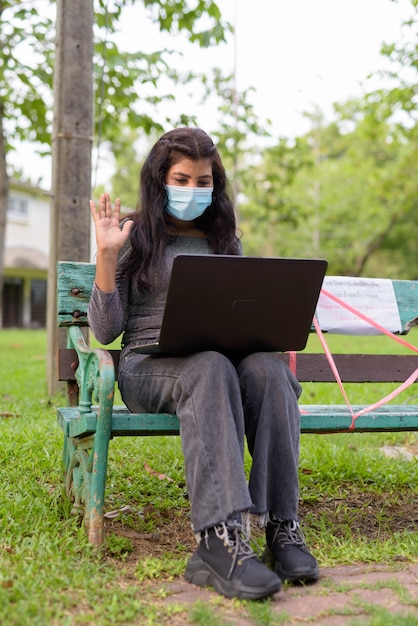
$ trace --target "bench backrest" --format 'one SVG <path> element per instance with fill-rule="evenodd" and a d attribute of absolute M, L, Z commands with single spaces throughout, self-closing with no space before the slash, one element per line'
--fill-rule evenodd
<path fill-rule="evenodd" d="M 58 296 L 58 326 L 63 327 L 71 325 L 88 326 L 87 317 L 87 310 L 95 275 L 95 265 L 90 263 L 70 262 L 59 262 L 57 266 Z M 413 325 L 418 324 L 418 281 L 398 280 L 392 280 L 394 290 L 399 310 L 403 333 L 407 333 Z"/>
<path fill-rule="evenodd" d="M 88 326 L 87 317 L 87 310 L 95 276 L 95 265 L 90 263 L 72 262 L 58 262 L 57 267 L 57 298 L 58 326 L 63 327 L 72 325 L 83 326 Z"/>
<path fill-rule="evenodd" d="M 404 382 L 418 366 L 418 355 L 396 355 L 368 354 L 335 354 L 334 359 L 343 382 Z M 71 262 L 58 262 L 58 322 L 60 327 L 79 326 L 88 326 L 87 317 L 87 309 L 95 274 L 95 264 Z M 412 325 L 418 324 L 418 282 L 413 281 L 393 280 L 393 284 L 399 308 L 403 329 L 406 334 Z M 324 354 L 311 354 L 303 352 L 297 355 L 296 373 L 300 382 L 335 382 L 335 377 Z M 64 381 L 74 380 L 78 358 L 74 349 L 60 349 L 58 356 L 58 379 Z M 117 372 L 120 350 L 110 350 Z M 289 355 L 281 354 L 277 356 L 289 363 Z"/>

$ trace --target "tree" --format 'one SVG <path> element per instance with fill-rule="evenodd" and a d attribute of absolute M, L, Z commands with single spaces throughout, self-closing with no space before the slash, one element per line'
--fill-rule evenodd
<path fill-rule="evenodd" d="M 391 108 L 386 100 L 366 98 L 335 105 L 337 119 L 327 126 L 315 113 L 313 128 L 308 134 L 292 143 L 282 141 L 265 152 L 262 163 L 254 169 L 248 179 L 253 185 L 246 188 L 247 204 L 242 207 L 254 252 L 261 254 L 296 256 L 323 256 L 328 259 L 331 273 L 354 275 L 361 275 L 368 272 L 395 277 L 409 277 L 416 258 L 416 228 L 413 216 L 416 209 L 418 165 L 412 155 L 416 152 L 416 129 L 405 132 L 404 127 L 393 119 Z M 403 236 L 402 256 L 394 263 L 394 253 Z M 392 261 L 388 262 L 390 250 Z"/>
<path fill-rule="evenodd" d="M 385 45 L 381 51 L 394 62 L 394 70 L 389 73 L 394 82 L 387 88 L 372 91 L 361 98 L 334 105 L 336 120 L 326 125 L 318 110 L 307 114 L 312 123 L 311 131 L 293 143 L 285 139 L 264 153 L 262 162 L 249 172 L 245 189 L 246 202 L 242 207 L 252 252 L 264 254 L 311 256 L 324 256 L 329 260 L 331 273 L 359 275 L 366 274 L 415 279 L 417 274 L 418 242 L 416 220 L 418 167 L 415 155 L 418 150 L 418 112 L 417 105 L 418 83 L 418 47 L 415 36 L 409 43 Z M 410 0 L 416 12 L 405 26 L 415 33 L 418 22 L 418 0 Z"/>
<path fill-rule="evenodd" d="M 30 141 L 46 152 L 50 150 L 53 96 L 52 92 L 54 47 L 54 14 L 55 2 L 51 0 L 0 0 L 0 284 L 2 280 L 4 261 L 4 240 L 8 194 L 7 156 L 20 140 Z M 162 99 L 157 93 L 145 95 L 144 85 L 157 85 L 161 75 L 177 78 L 169 63 L 169 50 L 158 51 L 152 54 L 128 53 L 119 50 L 112 37 L 125 6 L 134 4 L 134 0 L 95 0 L 95 43 L 96 133 L 104 141 L 115 137 L 121 122 L 150 133 L 154 128 L 161 129 L 161 123 L 142 113 L 140 103 L 147 100 L 155 106 Z M 199 0 L 192 5 L 188 0 L 142 0 L 143 4 L 159 24 L 161 29 L 174 34 L 184 32 L 198 45 L 209 46 L 224 39 L 229 26 L 222 20 L 219 8 L 213 0 Z M 170 92 L 165 97 L 173 97 Z"/>
<path fill-rule="evenodd" d="M 37 7 L 31 6 L 21 0 L 0 0 L 0 180 L 0 328 L 2 317 L 2 296 L 6 215 L 8 202 L 9 177 L 7 169 L 7 155 L 16 145 L 19 140 L 27 140 L 44 144 L 50 142 L 50 133 L 52 94 L 52 58 L 51 33 L 53 29 L 53 23 L 46 10 L 50 4 L 49 0 L 44 2 L 40 1 Z"/>
<path fill-rule="evenodd" d="M 259 163 L 248 168 L 243 177 L 243 199 L 240 206 L 241 214 L 241 227 L 246 236 L 246 254 L 262 254 L 267 256 L 284 255 L 290 252 L 289 248 L 293 243 L 292 231 L 306 219 L 305 200 L 297 197 L 293 187 L 296 177 L 303 171 L 312 169 L 313 163 L 312 154 L 307 139 L 302 137 L 294 140 L 279 138 L 276 144 L 264 150 L 262 157 Z"/>
<path fill-rule="evenodd" d="M 253 89 L 250 88 L 240 93 L 237 89 L 235 75 L 223 75 L 220 68 L 214 68 L 212 79 L 201 77 L 206 87 L 205 99 L 210 93 L 215 93 L 219 100 L 219 128 L 213 130 L 212 134 L 217 140 L 217 147 L 222 155 L 223 161 L 232 183 L 232 193 L 238 205 L 243 182 L 242 178 L 247 167 L 257 153 L 256 139 L 269 136 L 270 121 L 261 122 L 255 112 L 250 100 Z"/>

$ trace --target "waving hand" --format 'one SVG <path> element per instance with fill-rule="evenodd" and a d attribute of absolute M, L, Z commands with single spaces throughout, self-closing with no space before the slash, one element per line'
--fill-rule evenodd
<path fill-rule="evenodd" d="M 110 199 L 108 194 L 102 194 L 100 198 L 98 210 L 93 200 L 89 202 L 92 216 L 95 224 L 97 248 L 96 265 L 96 275 L 95 280 L 96 284 L 102 291 L 111 292 L 116 288 L 116 284 L 115 277 L 118 252 L 123 247 L 129 236 L 129 232 L 133 222 L 129 220 L 120 229 L 120 213 L 121 203 L 119 197 L 115 202 L 113 211 Z"/>
<path fill-rule="evenodd" d="M 118 253 L 128 239 L 132 221 L 127 221 L 121 230 L 120 225 L 120 216 L 121 202 L 119 198 L 116 199 L 113 208 L 108 194 L 102 194 L 100 198 L 98 209 L 93 201 L 90 201 L 90 207 L 92 216 L 95 224 L 96 238 L 98 252 Z"/>

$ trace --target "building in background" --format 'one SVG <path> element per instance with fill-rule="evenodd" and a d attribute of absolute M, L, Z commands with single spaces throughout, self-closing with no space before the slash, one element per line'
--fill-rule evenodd
<path fill-rule="evenodd" d="M 49 221 L 50 207 L 50 196 L 49 192 L 26 182 L 12 180 L 10 184 L 9 199 L 6 222 L 3 299 L 3 327 L 38 328 L 46 326 L 46 300 L 50 225 Z"/>
<path fill-rule="evenodd" d="M 28 182 L 12 180 L 10 184 L 9 199 L 6 221 L 4 276 L 3 297 L 3 328 L 46 328 L 47 302 L 47 279 L 49 259 L 50 231 L 50 192 Z M 91 251 L 95 252 L 95 241 L 92 233 Z"/>

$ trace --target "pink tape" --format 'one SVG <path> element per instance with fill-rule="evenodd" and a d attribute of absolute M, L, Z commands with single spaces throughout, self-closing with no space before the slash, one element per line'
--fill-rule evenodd
<path fill-rule="evenodd" d="M 352 313 L 358 317 L 384 334 L 385 334 L 406 347 L 418 353 L 418 348 L 403 339 L 399 336 L 386 329 L 376 322 L 361 312 L 355 309 L 350 305 L 341 300 L 337 297 L 322 288 L 321 293 Z"/>
<path fill-rule="evenodd" d="M 354 412 L 350 403 L 334 360 L 318 322 L 314 316 L 313 323 L 329 363 L 352 417 L 352 421 L 348 430 L 354 430 L 355 426 L 355 421 L 359 416 L 367 413 L 385 404 L 397 396 L 415 382 L 418 377 L 418 367 L 408 378 L 408 379 L 397 388 L 379 401 L 355 413 Z M 327 291 L 322 288 L 321 293 L 380 331 L 411 350 L 418 353 L 418 348 L 388 330 L 384 328 L 373 320 Z"/>
<path fill-rule="evenodd" d="M 292 351 L 288 353 L 289 357 L 289 368 L 293 375 L 296 377 L 296 352 L 294 351 Z"/>

